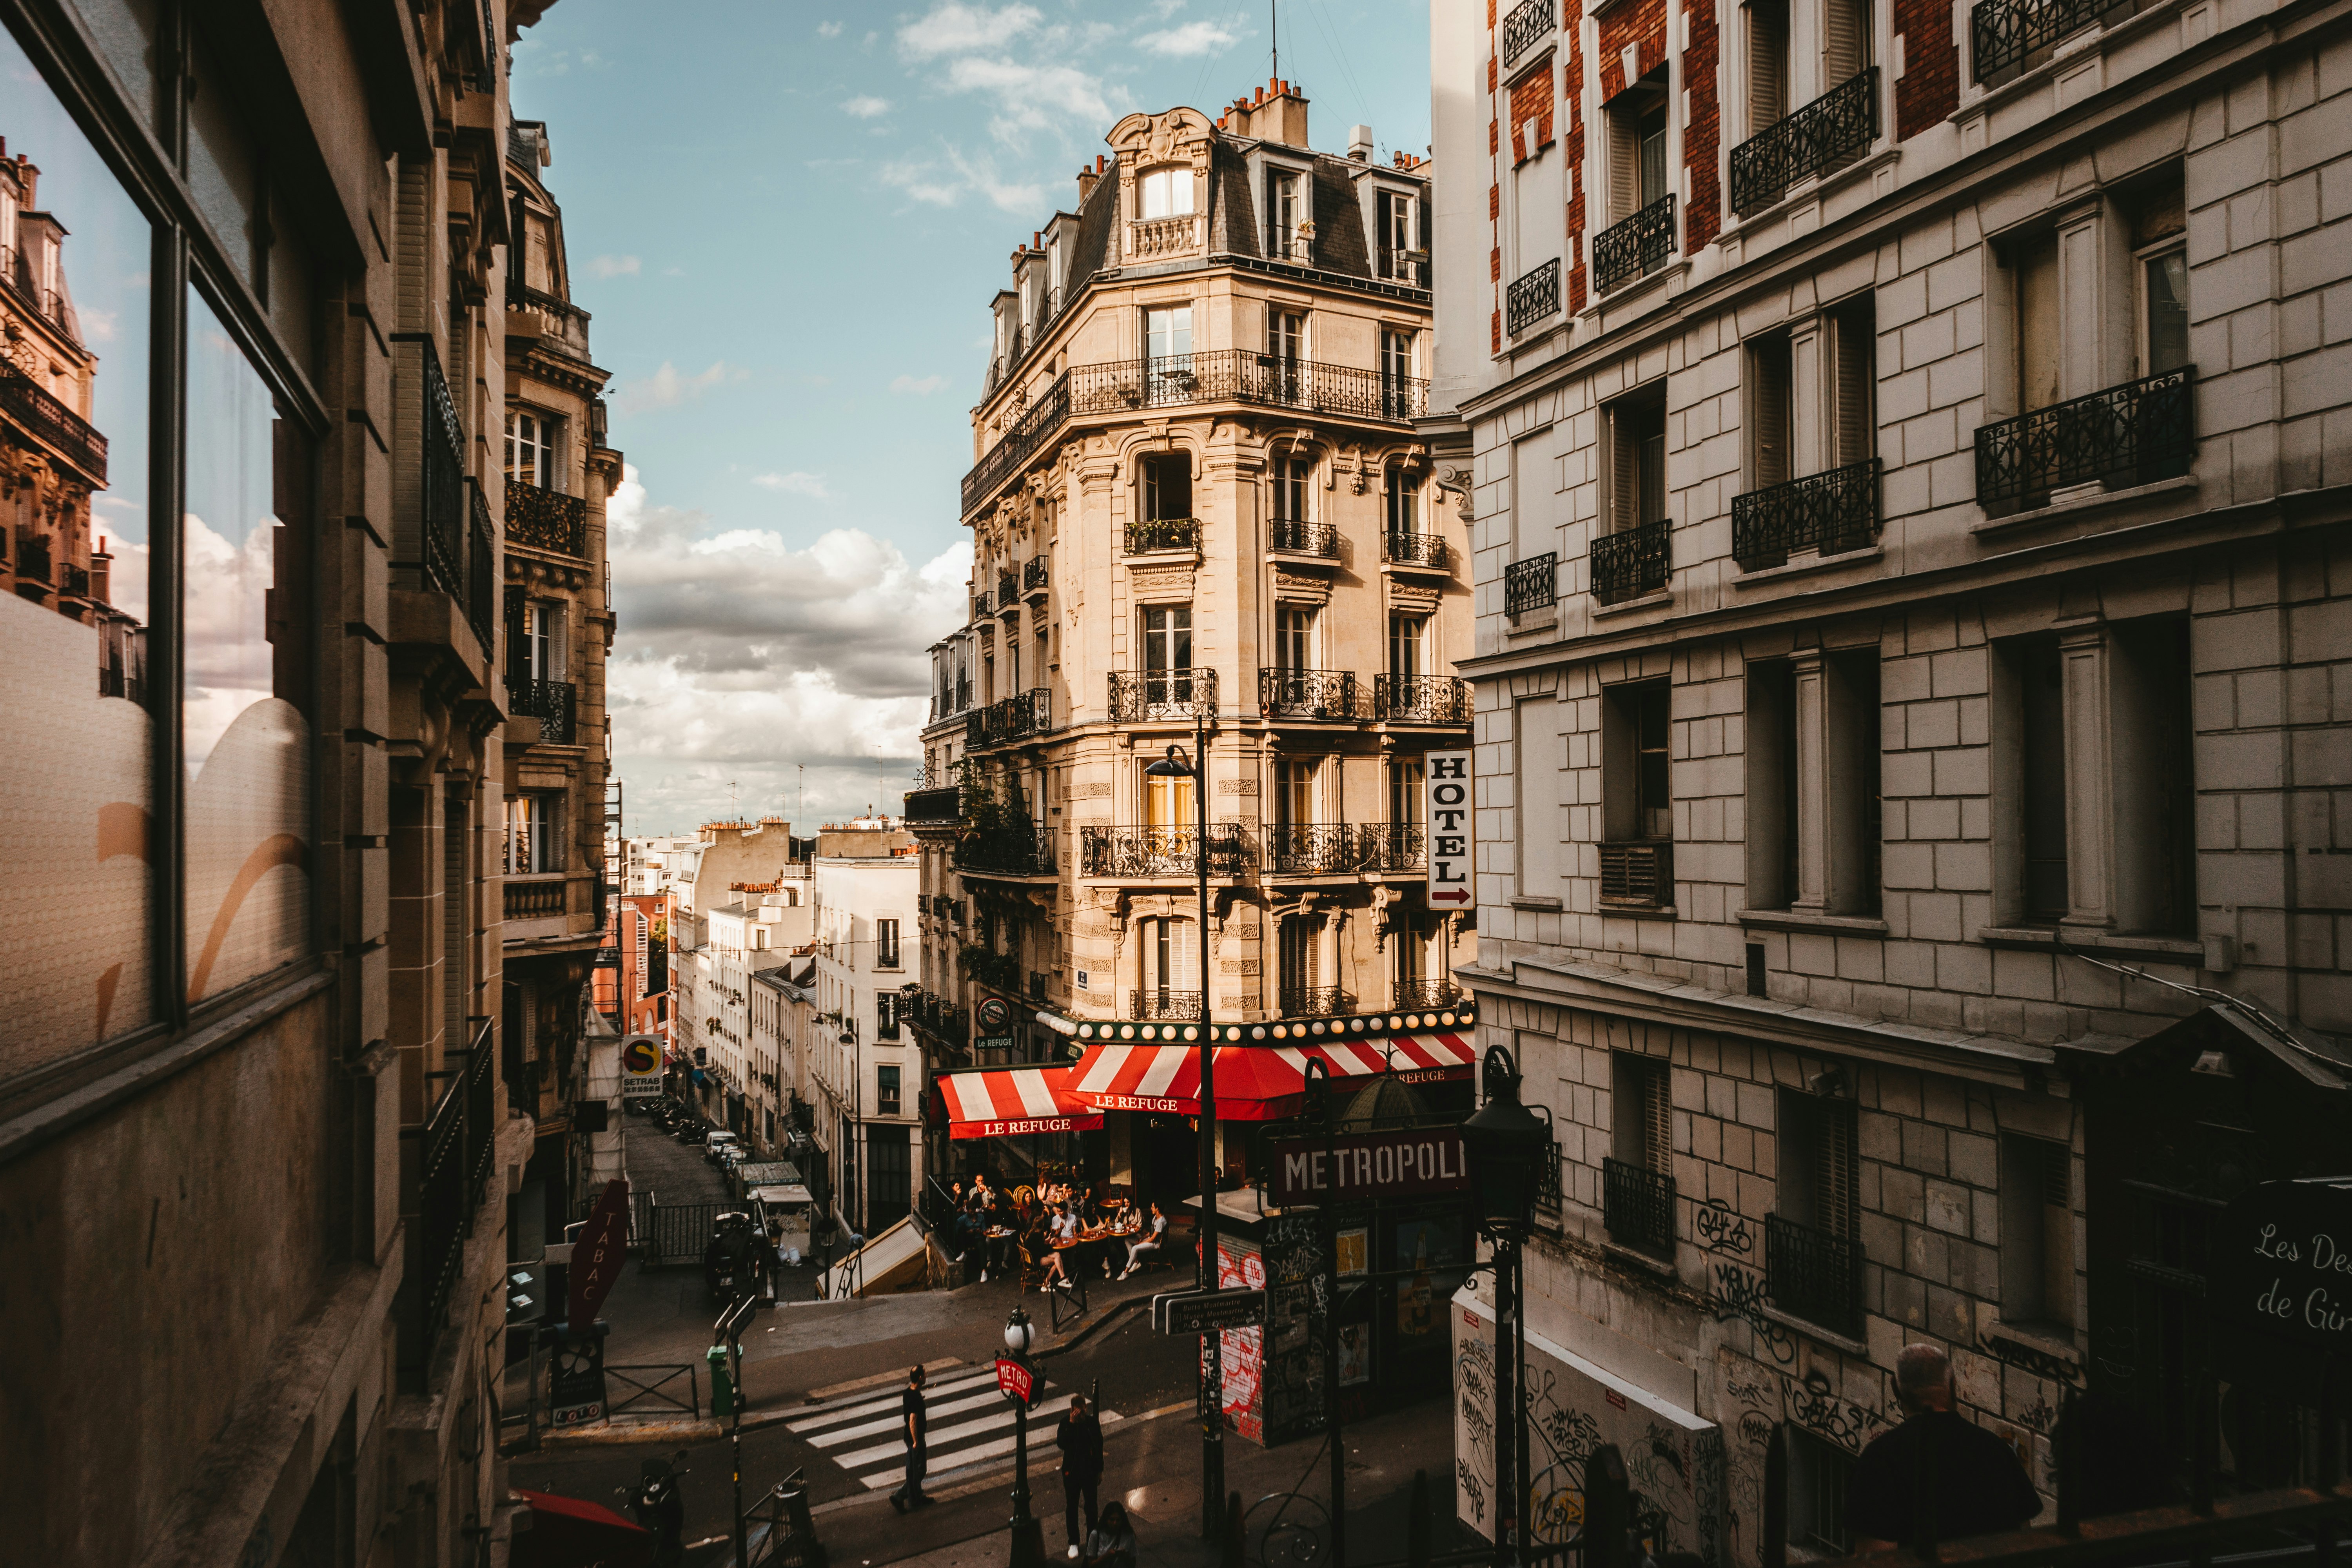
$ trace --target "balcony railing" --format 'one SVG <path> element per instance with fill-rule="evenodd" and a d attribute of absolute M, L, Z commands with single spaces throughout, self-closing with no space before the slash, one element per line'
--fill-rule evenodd
<path fill-rule="evenodd" d="M 513 718 L 537 718 L 541 723 L 541 739 L 543 743 L 562 745 L 574 744 L 576 703 L 576 689 L 572 682 L 530 679 L 510 682 L 509 692 Z"/>
<path fill-rule="evenodd" d="M 1557 1143 L 1550 1143 L 1538 1154 L 1538 1181 L 1534 1209 L 1538 1216 L 1556 1223 L 1560 1217 L 1564 1205 L 1563 1170 L 1560 1149 Z"/>
<path fill-rule="evenodd" d="M 1387 721 L 1462 726 L 1472 721 L 1472 702 L 1469 683 L 1461 678 L 1439 676 L 1410 676 L 1382 674 L 1374 677 L 1374 719 Z"/>
<path fill-rule="evenodd" d="M 951 784 L 907 792 L 902 809 L 907 821 L 926 823 L 961 820 L 961 787 Z"/>
<path fill-rule="evenodd" d="M 1082 826 L 1082 875 L 1125 879 L 1193 877 L 1196 873 L 1200 839 L 1193 826 Z M 1247 863 L 1248 852 L 1239 824 L 1227 823 L 1210 826 L 1207 847 L 1210 875 L 1220 877 L 1238 876 Z"/>
<path fill-rule="evenodd" d="M 64 581 L 61 587 L 61 596 L 87 601 L 89 597 L 90 575 L 87 568 L 69 563 L 63 569 Z"/>
<path fill-rule="evenodd" d="M 1264 870 L 1270 875 L 1310 875 L 1356 872 L 1378 858 L 1379 844 L 1369 840 L 1359 825 L 1341 823 L 1278 823 L 1265 828 Z"/>
<path fill-rule="evenodd" d="M 1296 519 L 1276 519 L 1270 524 L 1269 547 L 1274 550 L 1306 554 L 1336 561 L 1339 554 L 1339 531 L 1334 525 L 1316 523 Z"/>
<path fill-rule="evenodd" d="M 1202 529 L 1199 520 L 1191 518 L 1129 521 L 1125 527 L 1125 553 L 1129 555 L 1174 551 L 1198 551 Z"/>
<path fill-rule="evenodd" d="M 1146 723 L 1215 716 L 1218 700 L 1216 671 L 1213 668 L 1202 668 L 1163 672 L 1112 673 L 1108 677 L 1109 717 L 1112 722 Z"/>
<path fill-rule="evenodd" d="M 1398 247 L 1382 245 L 1376 248 L 1377 274 L 1380 278 L 1418 288 L 1427 288 L 1429 258 L 1426 251 L 1412 247 Z"/>
<path fill-rule="evenodd" d="M 52 580 L 52 541 L 47 535 L 28 535 L 21 541 L 17 552 L 16 574 L 19 580 L 49 584 Z"/>
<path fill-rule="evenodd" d="M 959 842 L 954 855 L 959 870 L 981 874 L 992 873 L 1021 876 L 1049 875 L 1056 870 L 1057 858 L 1054 829 L 1044 826 L 1013 826 L 987 834 L 971 834 Z"/>
<path fill-rule="evenodd" d="M 109 445 L 107 437 L 32 379 L 10 364 L 0 363 L 0 413 L 19 425 L 37 439 L 55 450 L 84 478 L 101 486 L 107 479 Z"/>
<path fill-rule="evenodd" d="M 984 592 L 972 595 L 972 617 L 974 621 L 986 619 L 991 613 L 992 603 L 990 595 Z"/>
<path fill-rule="evenodd" d="M 1976 429 L 1975 441 L 1977 500 L 1982 506 L 2031 500 L 2058 489 L 2094 482 L 2129 487 L 2188 474 L 2195 453 L 2193 365 L 2129 383 Z"/>
<path fill-rule="evenodd" d="M 1555 0 L 1522 0 L 1505 18 L 1503 29 L 1503 53 L 1505 67 L 1511 67 L 1527 52 L 1550 35 L 1555 26 Z"/>
<path fill-rule="evenodd" d="M 506 536 L 510 543 L 583 558 L 587 552 L 587 503 L 583 497 L 570 495 L 509 477 L 506 482 Z"/>
<path fill-rule="evenodd" d="M 1462 994 L 1460 986 L 1449 978 L 1440 977 L 1399 978 L 1392 984 L 1392 1007 L 1398 1011 L 1451 1007 L 1459 1001 Z"/>
<path fill-rule="evenodd" d="M 1159 987 L 1129 989 L 1129 1017 L 1137 1020 L 1197 1020 L 1201 1018 L 1202 996 L 1199 991 L 1180 991 Z"/>
<path fill-rule="evenodd" d="M 2056 42 L 2073 33 L 2105 20 L 2129 16 L 2137 8 L 2133 0 L 1979 0 L 1970 15 L 1974 74 L 1979 83 L 1990 85 L 2045 58 Z"/>
<path fill-rule="evenodd" d="M 1675 239 L 1675 195 L 1670 192 L 1624 220 L 1601 231 L 1592 241 L 1592 263 L 1595 289 L 1604 294 L 1663 267 L 1673 254 Z"/>
<path fill-rule="evenodd" d="M 470 524 L 468 533 L 467 614 L 487 659 L 496 659 L 498 612 L 500 584 L 496 552 L 495 526 L 487 499 L 478 479 L 468 479 Z"/>
<path fill-rule="evenodd" d="M 998 573 L 995 601 L 1000 612 L 1017 608 L 1020 596 L 1020 574 L 1014 570 L 1002 570 Z"/>
<path fill-rule="evenodd" d="M 1201 247 L 1204 215 L 1186 214 L 1163 217 L 1135 220 L 1129 223 L 1129 254 L 1139 262 L 1190 252 Z"/>
<path fill-rule="evenodd" d="M 1514 617 L 1557 603 L 1557 555 L 1550 552 L 1509 563 L 1506 568 L 1505 593 L 1507 614 Z"/>
<path fill-rule="evenodd" d="M 1672 1179 L 1644 1167 L 1605 1156 L 1603 1162 L 1603 1220 L 1608 1236 L 1619 1245 L 1662 1256 L 1671 1257 L 1675 1240 L 1675 1189 Z"/>
<path fill-rule="evenodd" d="M 1736 497 L 1733 503 L 1733 555 L 1744 572 L 1782 565 L 1792 552 L 1810 548 L 1825 556 L 1864 548 L 1878 536 L 1881 459 L 1874 458 Z"/>
<path fill-rule="evenodd" d="M 1843 163 L 1867 151 L 1878 130 L 1878 70 L 1872 66 L 1734 148 L 1729 163 L 1732 206 L 1743 217 L 1776 205 L 1798 183 Z"/>
<path fill-rule="evenodd" d="M 1671 841 L 1654 840 L 1601 844 L 1601 897 L 1603 903 L 1624 906 L 1664 907 L 1673 903 L 1674 885 Z"/>
<path fill-rule="evenodd" d="M 1047 556 L 1041 554 L 1033 557 L 1024 564 L 1022 575 L 1022 587 L 1024 595 L 1036 595 L 1046 591 L 1049 582 L 1049 561 Z"/>
<path fill-rule="evenodd" d="M 1857 1339 L 1863 1333 L 1861 1248 L 1855 1240 L 1809 1226 L 1775 1214 L 1766 1215 L 1766 1298 L 1780 1311 Z"/>
<path fill-rule="evenodd" d="M 962 510 L 967 515 L 1006 478 L 1041 447 L 1071 416 L 1070 379 L 1066 372 L 1055 381 L 962 479 Z"/>
<path fill-rule="evenodd" d="M 1561 265 L 1558 258 L 1547 261 L 1514 280 L 1507 290 L 1507 331 L 1514 337 L 1559 311 Z"/>
<path fill-rule="evenodd" d="M 521 881 L 509 879 L 503 884 L 503 917 L 509 921 L 558 917 L 566 913 L 567 881 L 560 879 L 543 880 Z"/>
<path fill-rule="evenodd" d="M 448 1084 L 425 1122 L 401 1131 L 402 1205 L 408 1250 L 399 1361 L 404 1384 L 419 1388 L 450 1314 L 476 1211 L 480 1207 L 495 1151 L 495 1088 L 487 1028 L 476 1034 L 472 1048 L 447 1053 L 455 1070 L 434 1076 Z"/>
<path fill-rule="evenodd" d="M 1286 987 L 1278 992 L 1280 1014 L 1285 1017 L 1317 1017 L 1344 1015 L 1354 1011 L 1358 999 L 1339 986 Z"/>
<path fill-rule="evenodd" d="M 1354 671 L 1273 668 L 1260 668 L 1260 708 L 1267 717 L 1320 721 L 1352 721 L 1359 714 L 1357 679 Z"/>
<path fill-rule="evenodd" d="M 971 752 L 984 749 L 990 744 L 988 737 L 988 711 L 986 706 L 966 712 L 964 735 L 966 751 Z"/>
<path fill-rule="evenodd" d="M 1428 843 L 1426 826 L 1421 823 L 1383 823 L 1367 825 L 1364 830 L 1376 847 L 1372 868 L 1383 872 L 1420 872 L 1426 869 Z"/>
<path fill-rule="evenodd" d="M 404 334 L 402 341 L 415 343 L 420 363 L 418 395 L 421 422 L 420 564 L 426 584 L 465 604 L 466 531 L 468 513 L 463 458 L 464 437 L 432 340 L 425 334 Z"/>
<path fill-rule="evenodd" d="M 1671 575 L 1670 521 L 1664 519 L 1595 538 L 1591 546 L 1591 567 L 1593 596 L 1604 604 L 1620 602 L 1665 589 Z"/>
<path fill-rule="evenodd" d="M 1446 542 L 1442 535 L 1390 530 L 1382 535 L 1382 559 L 1391 563 L 1440 570 L 1446 566 L 1448 559 Z"/>

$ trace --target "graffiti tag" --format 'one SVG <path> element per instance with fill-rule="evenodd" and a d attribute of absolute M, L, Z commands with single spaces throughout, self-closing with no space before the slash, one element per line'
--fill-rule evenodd
<path fill-rule="evenodd" d="M 1785 1366 L 1794 1363 L 1797 1344 L 1789 1331 L 1764 1312 L 1765 1300 L 1760 1277 L 1735 1264 L 1718 1263 L 1715 1268 L 1717 1285 L 1711 1302 L 1717 1322 L 1737 1319 L 1747 1322 L 1757 1339 L 1776 1362 Z"/>
<path fill-rule="evenodd" d="M 1694 1206 L 1694 1226 L 1701 1246 L 1709 1250 L 1729 1254 L 1747 1255 L 1752 1250 L 1753 1239 L 1747 1219 L 1734 1211 L 1721 1199 L 1710 1199 Z"/>
<path fill-rule="evenodd" d="M 2035 1347 L 2000 1336 L 1979 1334 L 1979 1347 L 1996 1359 L 2038 1377 L 2073 1386 L 2080 1386 L 2081 1372 L 2073 1363 Z"/>

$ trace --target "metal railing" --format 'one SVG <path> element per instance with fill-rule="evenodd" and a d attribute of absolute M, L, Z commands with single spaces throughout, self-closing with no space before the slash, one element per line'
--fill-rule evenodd
<path fill-rule="evenodd" d="M 686 1414 L 689 1419 L 700 1419 L 698 1368 L 690 1363 L 605 1364 L 603 1369 L 608 1381 L 607 1416 L 626 1411 Z M 685 1400 L 679 1400 L 674 1384 L 682 1374 L 688 1384 Z"/>
<path fill-rule="evenodd" d="M 991 596 L 985 591 L 972 595 L 972 618 L 976 621 L 985 619 L 991 613 Z"/>
<path fill-rule="evenodd" d="M 506 920 L 541 919 L 565 914 L 567 881 L 559 878 L 544 880 L 520 881 L 509 879 L 503 883 L 503 913 Z"/>
<path fill-rule="evenodd" d="M 23 539 L 16 552 L 16 575 L 22 581 L 34 581 L 46 584 L 52 582 L 52 542 L 49 536 L 35 534 Z"/>
<path fill-rule="evenodd" d="M 1376 276 L 1422 289 L 1428 286 L 1427 271 L 1428 258 L 1425 253 L 1415 247 L 1400 247 L 1384 245 L 1376 247 Z"/>
<path fill-rule="evenodd" d="M 1623 220 L 1601 231 L 1592 240 L 1592 263 L 1595 289 L 1603 294 L 1664 266 L 1673 254 L 1675 238 L 1675 195 L 1670 192 Z"/>
<path fill-rule="evenodd" d="M 1081 827 L 1082 875 L 1120 879 L 1181 878 L 1194 876 L 1200 850 L 1200 837 L 1193 826 L 1086 826 Z M 1207 844 L 1210 874 L 1220 877 L 1237 876 L 1248 863 L 1248 848 L 1238 823 L 1211 824 Z"/>
<path fill-rule="evenodd" d="M 1543 263 L 1513 281 L 1507 289 L 1506 304 L 1507 331 L 1514 337 L 1536 323 L 1560 311 L 1561 262 L 1557 257 Z"/>
<path fill-rule="evenodd" d="M 1024 595 L 1041 593 L 1047 589 L 1049 582 L 1049 561 L 1047 555 L 1040 554 L 1033 557 L 1024 563 L 1022 574 L 1022 587 Z"/>
<path fill-rule="evenodd" d="M 1373 863 L 1377 869 L 1385 872 L 1419 872 L 1426 869 L 1428 842 L 1425 824 L 1411 822 L 1370 824 L 1364 829 L 1366 836 L 1374 842 L 1377 851 Z"/>
<path fill-rule="evenodd" d="M 22 426 L 37 440 L 50 447 L 85 478 L 101 486 L 107 479 L 109 446 L 108 437 L 15 366 L 0 362 L 0 413 Z"/>
<path fill-rule="evenodd" d="M 1202 524 L 1193 517 L 1129 521 L 1125 527 L 1125 554 L 1132 555 L 1168 551 L 1197 551 L 1201 545 Z"/>
<path fill-rule="evenodd" d="M 1398 1010 L 1442 1008 L 1452 1006 L 1459 1001 L 1462 994 L 1460 986 L 1447 977 L 1414 977 L 1392 982 L 1392 1008 Z"/>
<path fill-rule="evenodd" d="M 1733 149 L 1729 163 L 1732 207 L 1744 217 L 1780 202 L 1793 184 L 1845 163 L 1867 150 L 1878 132 L 1878 69 L 1871 66 Z"/>
<path fill-rule="evenodd" d="M 1555 0 L 1523 0 L 1506 16 L 1502 31 L 1503 58 L 1506 68 L 1515 65 L 1519 58 L 1552 32 L 1556 25 Z"/>
<path fill-rule="evenodd" d="M 418 349 L 421 368 L 422 481 L 420 498 L 421 566 L 427 584 L 465 604 L 466 531 L 468 511 L 465 492 L 463 433 L 432 340 L 426 334 L 410 335 Z"/>
<path fill-rule="evenodd" d="M 543 743 L 563 745 L 575 743 L 576 689 L 572 682 L 530 679 L 509 683 L 511 716 L 537 718 L 541 725 L 541 739 Z"/>
<path fill-rule="evenodd" d="M 1979 427 L 1975 432 L 1976 493 L 1979 505 L 2024 500 L 2061 488 L 2098 481 L 2142 484 L 2188 474 L 2195 454 L 2194 366 L 2186 366 Z"/>
<path fill-rule="evenodd" d="M 2093 25 L 2131 15 L 2137 7 L 2134 0 L 1979 0 L 1970 12 L 1971 54 L 1976 81 L 1989 84 L 2039 63 L 2061 38 Z"/>
<path fill-rule="evenodd" d="M 509 542 L 582 558 L 587 554 L 586 524 L 587 503 L 583 497 L 570 495 L 509 477 L 506 482 L 506 536 Z"/>
<path fill-rule="evenodd" d="M 1376 720 L 1432 724 L 1458 725 L 1471 723 L 1473 709 L 1469 683 L 1462 678 L 1439 676 L 1413 676 L 1381 674 L 1374 677 L 1373 715 Z"/>
<path fill-rule="evenodd" d="M 1506 613 L 1514 616 L 1557 603 L 1557 554 L 1549 552 L 1507 564 L 1505 575 Z"/>
<path fill-rule="evenodd" d="M 1359 712 L 1357 677 L 1353 671 L 1261 667 L 1259 700 L 1262 711 L 1269 717 L 1328 721 L 1352 721 Z"/>
<path fill-rule="evenodd" d="M 1382 559 L 1392 563 L 1442 569 L 1446 566 L 1448 559 L 1446 542 L 1443 535 L 1389 530 L 1382 534 Z"/>
<path fill-rule="evenodd" d="M 1013 570 L 1000 570 L 998 574 L 995 601 L 1000 612 L 1017 609 L 1021 587 L 1019 574 Z"/>
<path fill-rule="evenodd" d="M 964 478 L 961 495 L 962 510 L 967 515 L 1007 477 L 1041 447 L 1070 416 L 1070 381 L 1067 372 L 1056 378 Z"/>
<path fill-rule="evenodd" d="M 1055 831 L 1051 827 L 1033 826 L 1026 827 L 1010 827 L 990 834 L 974 834 L 960 841 L 955 851 L 956 864 L 961 871 L 1023 876 L 1052 874 L 1056 869 L 1057 858 Z"/>
<path fill-rule="evenodd" d="M 1619 602 L 1666 588 L 1671 575 L 1671 521 L 1662 519 L 1594 539 L 1591 554 L 1591 592 L 1603 604 Z"/>
<path fill-rule="evenodd" d="M 964 721 L 964 739 L 967 752 L 984 749 L 989 745 L 987 707 L 983 706 L 967 711 Z"/>
<path fill-rule="evenodd" d="M 1348 1014 L 1355 1010 L 1358 998 L 1338 986 L 1313 986 L 1309 987 L 1282 987 L 1278 993 L 1279 1011 L 1283 1017 L 1317 1017 Z"/>
<path fill-rule="evenodd" d="M 1672 903 L 1674 889 L 1671 841 L 1658 840 L 1601 844 L 1601 896 L 1603 903 L 1658 907 Z"/>
<path fill-rule="evenodd" d="M 1198 716 L 1214 718 L 1218 704 L 1217 673 L 1213 668 L 1201 668 L 1161 672 L 1134 673 L 1112 672 L 1108 677 L 1108 707 L 1112 722 L 1156 722 Z"/>
<path fill-rule="evenodd" d="M 1270 523 L 1269 546 L 1272 550 L 1307 554 L 1335 561 L 1339 556 L 1339 536 L 1336 526 L 1300 520 L 1277 518 Z"/>
<path fill-rule="evenodd" d="M 1307 875 L 1354 872 L 1377 858 L 1380 846 L 1367 837 L 1360 825 L 1344 823 L 1277 823 L 1265 827 L 1263 868 L 1267 875 Z"/>
<path fill-rule="evenodd" d="M 1538 1184 L 1534 1209 L 1538 1215 L 1556 1222 L 1560 1216 L 1564 1205 L 1563 1170 L 1560 1149 L 1557 1143 L 1551 1143 L 1538 1155 Z"/>
<path fill-rule="evenodd" d="M 1675 1240 L 1675 1189 L 1671 1178 L 1642 1165 L 1603 1157 L 1603 1224 L 1611 1238 L 1619 1244 L 1644 1251 L 1670 1256 Z"/>
<path fill-rule="evenodd" d="M 426 1075 L 429 1080 L 446 1080 L 446 1087 L 423 1124 L 401 1130 L 402 1203 L 408 1255 L 404 1295 L 409 1299 L 399 1356 L 404 1383 L 419 1384 L 449 1316 L 475 1215 L 486 1193 L 495 1144 L 495 1089 L 487 1019 L 474 1019 L 473 1047 L 446 1053 L 458 1065 L 448 1070 Z"/>
<path fill-rule="evenodd" d="M 1862 1251 L 1857 1242 L 1773 1214 L 1766 1215 L 1766 1299 L 1779 1310 L 1856 1339 L 1862 1334 Z"/>
<path fill-rule="evenodd" d="M 912 822 L 960 821 L 961 814 L 960 786 L 950 784 L 911 791 L 904 796 L 903 810 L 906 820 Z"/>
<path fill-rule="evenodd" d="M 478 479 L 468 479 L 469 513 L 467 605 L 468 621 L 475 631 L 486 659 L 496 661 L 499 586 L 494 523 L 486 496 Z"/>
<path fill-rule="evenodd" d="M 62 596 L 85 600 L 89 597 L 90 575 L 88 568 L 68 562 L 63 568 L 63 583 L 60 589 Z"/>
<path fill-rule="evenodd" d="M 1160 986 L 1129 989 L 1129 1017 L 1139 1020 L 1198 1020 L 1202 1016 L 1202 994 L 1197 991 L 1179 991 Z"/>
<path fill-rule="evenodd" d="M 1879 503 L 1881 459 L 1874 458 L 1735 497 L 1733 504 L 1733 556 L 1744 572 L 1784 564 L 1791 552 L 1810 547 L 1824 556 L 1864 548 L 1878 536 L 1881 521 Z"/>

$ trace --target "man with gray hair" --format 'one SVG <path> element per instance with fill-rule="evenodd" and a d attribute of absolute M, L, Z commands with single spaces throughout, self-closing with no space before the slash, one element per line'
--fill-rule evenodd
<path fill-rule="evenodd" d="M 1896 1393 L 1908 1418 L 1868 1444 L 1853 1471 L 1846 1498 L 1851 1550 L 1857 1554 L 1916 1545 L 1930 1535 L 1938 1542 L 2022 1528 L 2042 1511 L 2042 1500 L 2007 1443 L 1958 1415 L 1952 1370 L 1947 1354 L 1933 1344 L 1916 1343 L 1903 1348 L 1895 1362 Z"/>

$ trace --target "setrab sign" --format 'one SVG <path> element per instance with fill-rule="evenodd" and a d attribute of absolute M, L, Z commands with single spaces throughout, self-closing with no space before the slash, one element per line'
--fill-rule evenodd
<path fill-rule="evenodd" d="M 1267 1187 L 1268 1202 L 1282 1206 L 1396 1197 L 1413 1197 L 1466 1191 L 1470 1185 L 1459 1127 L 1390 1131 L 1337 1137 L 1328 1156 L 1323 1139 L 1275 1142 Z"/>
<path fill-rule="evenodd" d="M 1467 909 L 1475 903 L 1471 882 L 1474 810 L 1472 790 L 1471 751 L 1430 752 L 1426 754 L 1425 817 L 1428 840 L 1426 896 L 1433 909 Z"/>
<path fill-rule="evenodd" d="M 625 1100 L 659 1098 L 662 1092 L 663 1063 L 661 1042 L 657 1037 L 639 1035 L 628 1037 L 621 1047 L 622 1094 Z"/>

